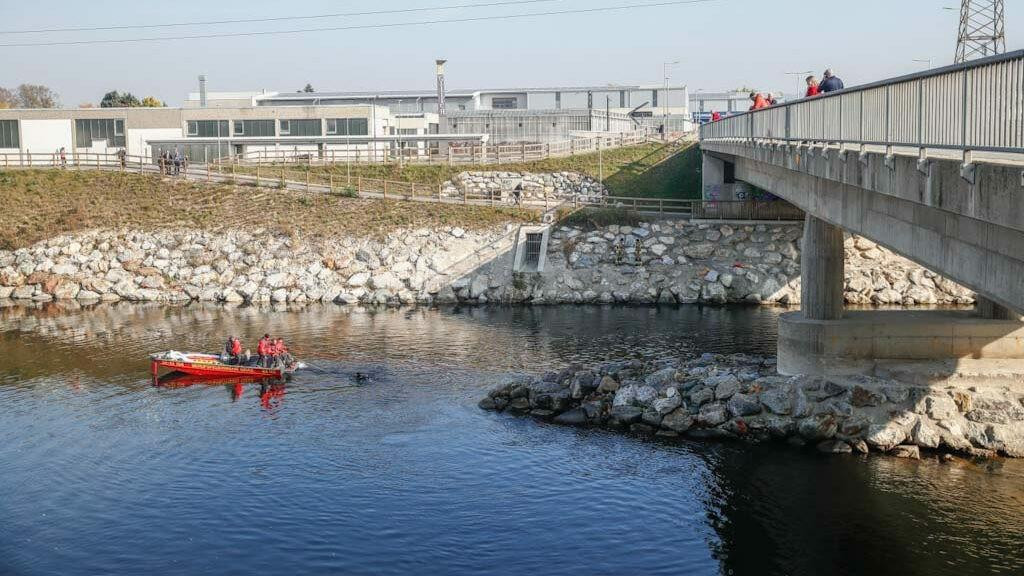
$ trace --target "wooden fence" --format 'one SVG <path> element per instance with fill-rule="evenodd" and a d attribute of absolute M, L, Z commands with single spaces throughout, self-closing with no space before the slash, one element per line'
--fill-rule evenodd
<path fill-rule="evenodd" d="M 75 153 L 62 160 L 58 154 L 0 154 L 0 168 L 30 169 L 102 170 L 185 178 L 190 180 L 258 187 L 266 187 L 355 197 L 500 207 L 516 207 L 547 211 L 562 205 L 575 208 L 597 208 L 635 211 L 640 213 L 714 220 L 803 220 L 804 212 L 783 200 L 761 201 L 756 200 L 722 201 L 611 196 L 587 196 L 530 198 L 516 204 L 511 194 L 494 191 L 471 193 L 461 190 L 457 196 L 445 195 L 442 183 L 437 185 L 354 176 L 349 172 L 340 175 L 330 171 L 314 171 L 305 166 L 249 164 L 236 162 L 226 163 L 192 164 L 185 162 L 179 165 L 155 163 L 148 157 L 99 153 Z"/>

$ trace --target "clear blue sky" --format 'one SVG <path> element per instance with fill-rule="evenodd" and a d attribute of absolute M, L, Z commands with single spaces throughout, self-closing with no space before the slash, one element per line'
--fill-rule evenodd
<path fill-rule="evenodd" d="M 663 61 L 680 61 L 671 74 L 673 82 L 711 91 L 748 85 L 759 89 L 796 91 L 797 80 L 785 73 L 833 67 L 849 86 L 924 68 L 915 59 L 932 59 L 934 67 L 952 62 L 959 14 L 941 8 L 958 5 L 958 0 L 719 0 L 705 4 L 648 8 L 601 14 L 552 16 L 527 19 L 245 38 L 228 38 L 113 45 L 0 48 L 0 86 L 12 87 L 22 82 L 47 84 L 59 93 L 65 107 L 99 100 L 108 89 L 128 90 L 139 96 L 153 95 L 177 106 L 196 85 L 196 75 L 207 73 L 211 90 L 297 90 L 310 81 L 318 91 L 432 88 L 434 58 L 447 57 L 449 87 L 497 87 L 624 83 L 661 83 Z M 60 0 L 21 2 L 0 2 L 0 26 L 3 30 L 269 17 L 476 3 L 487 0 L 306 0 L 290 2 L 228 0 L 129 2 L 122 0 Z M 0 35 L 0 43 L 118 38 L 351 25 L 644 3 L 658 0 L 558 0 L 539 4 L 399 15 L 165 29 Z M 1007 2 L 1006 24 L 1009 50 L 1024 47 L 1024 9 L 1017 0 Z"/>

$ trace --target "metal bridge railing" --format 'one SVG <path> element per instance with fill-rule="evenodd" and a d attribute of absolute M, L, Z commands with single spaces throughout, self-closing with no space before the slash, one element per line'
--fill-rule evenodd
<path fill-rule="evenodd" d="M 733 116 L 700 127 L 700 140 L 735 140 L 834 143 L 1009 153 L 1024 153 L 1024 50 L 1014 52 L 892 79 Z"/>

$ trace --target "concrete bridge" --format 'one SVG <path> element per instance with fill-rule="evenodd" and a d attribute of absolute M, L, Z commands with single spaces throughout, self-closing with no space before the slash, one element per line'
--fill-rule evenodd
<path fill-rule="evenodd" d="M 881 366 L 927 362 L 934 375 L 972 372 L 1024 375 L 1024 212 L 1024 50 L 998 56 L 883 81 L 739 115 L 701 126 L 705 195 L 714 190 L 723 201 L 731 198 L 733 180 L 760 187 L 802 208 L 807 214 L 803 243 L 801 312 L 784 315 L 780 325 L 779 368 L 784 373 L 878 372 Z M 977 313 L 843 311 L 843 230 L 862 235 L 978 292 Z"/>

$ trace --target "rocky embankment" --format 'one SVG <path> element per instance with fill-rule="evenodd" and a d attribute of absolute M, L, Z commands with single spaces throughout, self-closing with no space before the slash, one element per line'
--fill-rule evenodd
<path fill-rule="evenodd" d="M 472 196 L 481 196 L 508 203 L 514 200 L 513 191 L 518 187 L 522 194 L 522 200 L 569 199 L 587 200 L 606 195 L 608 191 L 599 182 L 588 176 L 573 172 L 535 173 L 487 171 L 485 172 L 462 172 L 442 185 L 441 194 L 450 197 L 461 197 L 465 194 Z"/>
<path fill-rule="evenodd" d="M 800 244 L 802 223 L 748 224 L 715 224 L 668 220 L 631 226 L 612 226 L 588 231 L 578 227 L 560 227 L 552 231 L 542 289 L 545 298 L 561 302 L 725 303 L 730 302 L 800 304 Z M 974 293 L 863 238 L 847 236 L 845 297 L 849 304 L 900 305 L 972 304 Z"/>
<path fill-rule="evenodd" d="M 257 229 L 214 232 L 196 230 L 152 231 L 99 230 L 56 237 L 16 251 L 0 251 L 0 299 L 43 302 L 52 300 L 107 301 L 335 302 L 343 304 L 480 303 L 546 304 L 571 303 L 691 304 L 758 303 L 799 304 L 799 289 L 801 224 L 713 224 L 666 220 L 627 226 L 612 225 L 594 230 L 558 225 L 551 229 L 543 270 L 538 273 L 513 273 L 515 225 L 475 231 L 454 227 L 394 231 L 383 237 L 300 238 Z M 864 239 L 847 239 L 846 300 L 853 304 L 967 304 L 973 302 L 973 293 Z"/>
<path fill-rule="evenodd" d="M 922 449 L 956 452 L 971 455 L 1024 457 L 1024 392 L 996 386 L 982 388 L 947 385 L 918 386 L 869 376 L 814 378 L 803 376 L 783 377 L 776 374 L 774 359 L 742 355 L 704 355 L 686 360 L 609 362 L 591 367 L 572 367 L 537 378 L 525 376 L 513 378 L 493 389 L 480 403 L 480 408 L 533 417 L 565 425 L 606 427 L 660 438 L 737 439 L 755 442 L 778 440 L 828 453 L 875 452 L 918 458 Z"/>

